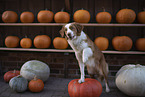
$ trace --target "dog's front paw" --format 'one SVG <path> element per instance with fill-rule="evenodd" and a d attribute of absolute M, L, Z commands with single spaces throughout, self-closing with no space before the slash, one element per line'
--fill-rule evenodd
<path fill-rule="evenodd" d="M 86 81 L 84 79 L 80 79 L 79 78 L 78 83 L 82 83 Z"/>

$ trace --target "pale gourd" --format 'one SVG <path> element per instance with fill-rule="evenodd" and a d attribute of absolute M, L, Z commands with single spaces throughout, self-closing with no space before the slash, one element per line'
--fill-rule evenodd
<path fill-rule="evenodd" d="M 139 65 L 140 64 L 135 65 L 133 64 L 129 64 L 124 66 L 117 72 L 115 81 L 116 85 L 120 91 L 121 91 L 126 94 L 130 96 L 145 96 L 145 66 Z"/>
<path fill-rule="evenodd" d="M 17 92 L 23 92 L 27 90 L 28 82 L 25 78 L 20 75 L 19 75 L 15 77 L 14 77 L 10 80 L 9 85 L 11 88 L 13 90 Z"/>
<path fill-rule="evenodd" d="M 21 75 L 29 81 L 33 79 L 35 75 L 36 76 L 38 76 L 36 77 L 40 79 L 44 82 L 48 79 L 50 74 L 50 70 L 49 66 L 45 63 L 37 60 L 32 60 L 30 61 L 26 61 L 28 62 L 24 63 L 22 67 L 21 66 L 20 75 Z"/>

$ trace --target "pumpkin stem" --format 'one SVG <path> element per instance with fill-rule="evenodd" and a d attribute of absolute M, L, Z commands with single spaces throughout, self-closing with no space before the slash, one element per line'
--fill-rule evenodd
<path fill-rule="evenodd" d="M 37 76 L 35 75 L 33 80 L 37 81 L 35 80 L 37 80 Z"/>
<path fill-rule="evenodd" d="M 47 8 L 44 10 L 49 10 Z"/>
<path fill-rule="evenodd" d="M 102 7 L 104 13 L 106 11 L 104 7 Z"/>
<path fill-rule="evenodd" d="M 27 35 L 25 35 L 25 38 L 27 38 Z"/>
<path fill-rule="evenodd" d="M 80 9 L 83 10 L 84 10 L 84 8 Z"/>
<path fill-rule="evenodd" d="M 16 73 L 16 70 L 14 70 L 13 73 Z"/>
<path fill-rule="evenodd" d="M 140 64 L 136 64 L 135 67 L 140 67 L 141 65 Z"/>
<path fill-rule="evenodd" d="M 64 12 L 64 8 L 63 9 L 62 7 L 61 12 Z"/>

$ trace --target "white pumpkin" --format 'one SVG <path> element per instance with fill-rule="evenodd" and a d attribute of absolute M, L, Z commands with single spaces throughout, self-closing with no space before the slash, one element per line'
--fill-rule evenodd
<path fill-rule="evenodd" d="M 33 79 L 35 75 L 36 77 L 37 75 L 37 79 L 38 78 L 44 81 L 44 82 L 48 79 L 50 74 L 50 70 L 49 66 L 45 63 L 37 60 L 32 60 L 30 61 L 26 61 L 28 62 L 24 63 L 22 67 L 21 66 L 20 75 L 21 75 L 29 81 Z"/>
<path fill-rule="evenodd" d="M 117 72 L 115 81 L 116 85 L 119 89 L 121 91 L 130 96 L 145 96 L 145 66 L 139 65 L 140 64 L 135 65 L 133 64 L 129 64 L 124 66 Z"/>

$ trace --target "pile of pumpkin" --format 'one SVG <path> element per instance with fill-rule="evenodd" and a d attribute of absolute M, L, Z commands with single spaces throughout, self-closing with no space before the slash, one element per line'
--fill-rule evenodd
<path fill-rule="evenodd" d="M 27 88 L 32 92 L 41 92 L 43 90 L 44 86 L 44 82 L 48 79 L 50 74 L 50 70 L 47 64 L 43 62 L 36 60 L 30 60 L 32 61 L 27 61 L 27 62 L 23 64 L 23 67 L 22 65 L 20 72 L 19 70 L 9 71 L 4 74 L 4 78 L 5 82 L 9 82 L 10 89 L 11 87 L 12 89 L 13 90 L 17 92 L 23 92 L 27 90 Z"/>
<path fill-rule="evenodd" d="M 112 39 L 112 44 L 115 50 L 122 51 L 127 51 L 131 49 L 133 45 L 133 42 L 131 38 L 127 36 L 117 36 Z M 5 39 L 5 43 L 6 47 L 12 48 L 14 47 L 18 47 L 20 42 L 20 46 L 23 48 L 30 48 L 32 45 L 32 40 L 29 38 L 24 38 L 20 40 L 17 36 L 7 36 Z M 36 48 L 49 48 L 50 44 L 51 44 L 51 40 L 49 36 L 45 35 L 39 35 L 34 38 L 33 43 Z M 108 48 L 109 44 L 109 40 L 105 37 L 97 37 L 94 41 L 94 42 L 100 50 L 106 50 Z M 68 47 L 68 43 L 66 39 L 65 38 L 57 37 L 55 39 L 54 37 L 53 44 L 54 48 L 59 49 L 66 49 Z M 137 39 L 135 43 L 136 49 L 141 51 L 145 51 L 145 38 L 140 38 L 138 39 Z"/>
<path fill-rule="evenodd" d="M 66 23 L 70 22 L 70 16 L 68 12 L 61 11 L 56 13 L 54 16 L 54 13 L 52 11 L 48 10 L 42 10 L 38 12 L 37 17 L 38 22 L 43 23 L 49 23 L 53 21 L 53 18 L 56 23 Z M 136 18 L 136 14 L 134 10 L 130 9 L 122 9 L 118 11 L 116 15 L 116 21 L 119 23 L 132 23 L 134 22 Z M 82 9 L 80 10 L 76 10 L 78 11 L 74 12 L 73 19 L 75 22 L 82 23 L 88 23 L 90 20 L 91 16 L 89 12 L 89 11 Z M 8 23 L 13 23 L 18 21 L 18 16 L 16 12 L 12 11 L 6 11 L 2 14 L 2 18 L 3 22 Z M 112 19 L 112 15 L 108 12 L 105 11 L 105 9 L 101 12 L 97 13 L 96 18 L 96 22 L 101 23 L 110 23 Z M 20 19 L 22 23 L 30 23 L 34 22 L 34 14 L 32 12 L 28 12 L 29 11 L 25 12 L 22 12 L 20 16 Z M 137 19 L 139 23 L 143 23 L 144 25 L 145 21 L 145 11 L 144 11 L 137 13 Z"/>

